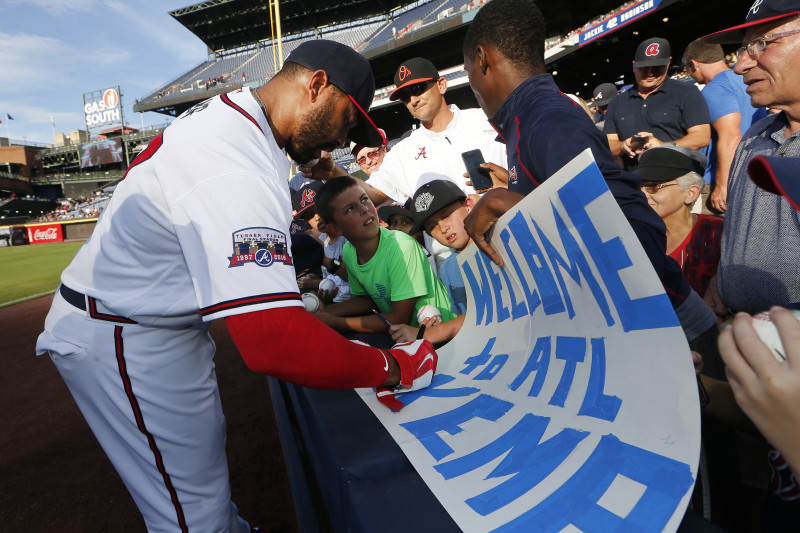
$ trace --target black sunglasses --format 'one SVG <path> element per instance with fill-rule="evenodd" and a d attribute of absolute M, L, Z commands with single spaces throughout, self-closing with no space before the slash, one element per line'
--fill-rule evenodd
<path fill-rule="evenodd" d="M 404 103 L 408 102 L 412 96 L 418 96 L 427 91 L 436 80 L 427 80 L 429 81 L 420 82 L 409 86 L 397 92 L 397 99 Z"/>

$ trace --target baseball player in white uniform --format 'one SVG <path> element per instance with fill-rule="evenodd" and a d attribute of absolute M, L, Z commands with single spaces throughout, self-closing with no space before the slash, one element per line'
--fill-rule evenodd
<path fill-rule="evenodd" d="M 282 71 L 258 90 L 243 89 L 201 102 L 175 120 L 134 160 L 91 236 L 66 270 L 37 344 L 37 354 L 49 353 L 91 428 L 130 491 L 150 531 L 250 531 L 230 498 L 225 446 L 225 427 L 212 359 L 216 348 L 208 333 L 210 321 L 222 317 L 249 368 L 303 385 L 323 388 L 378 387 L 380 392 L 406 392 L 429 384 L 438 359 L 429 344 L 401 346 L 385 351 L 348 342 L 304 310 L 298 291 L 288 243 L 291 215 L 286 154 L 303 163 L 344 144 L 347 138 L 366 144 L 375 141 L 376 129 L 366 113 L 374 96 L 374 82 L 368 62 L 351 48 L 331 41 L 315 40 L 303 44 L 290 54 Z"/>

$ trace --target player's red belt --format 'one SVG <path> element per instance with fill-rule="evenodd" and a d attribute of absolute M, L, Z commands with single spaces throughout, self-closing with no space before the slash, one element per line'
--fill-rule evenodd
<path fill-rule="evenodd" d="M 61 284 L 59 287 L 59 291 L 62 297 L 69 303 L 75 307 L 83 311 L 87 311 L 87 300 L 88 304 L 89 316 L 96 319 L 119 323 L 136 324 L 133 320 L 123 317 L 109 314 L 98 311 L 97 306 L 97 299 L 86 295 Z"/>

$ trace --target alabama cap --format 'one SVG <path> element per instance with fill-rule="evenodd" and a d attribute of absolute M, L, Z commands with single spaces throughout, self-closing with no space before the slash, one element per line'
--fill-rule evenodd
<path fill-rule="evenodd" d="M 464 191 L 454 182 L 448 179 L 435 179 L 421 186 L 414 194 L 411 205 L 411 210 L 416 225 L 411 230 L 412 235 L 423 229 L 425 221 L 438 211 L 454 202 L 466 198 Z"/>
<path fill-rule="evenodd" d="M 396 94 L 399 90 L 407 86 L 426 81 L 439 79 L 440 75 L 437 69 L 432 62 L 427 59 L 420 57 L 416 57 L 403 62 L 398 68 L 394 77 L 395 90 L 389 95 L 389 99 L 393 101 L 398 99 Z"/>
<path fill-rule="evenodd" d="M 616 86 L 612 83 L 602 83 L 593 89 L 593 98 L 592 102 L 588 104 L 588 107 L 594 107 L 606 105 L 617 95 L 617 91 Z"/>
<path fill-rule="evenodd" d="M 670 145 L 663 145 L 646 150 L 639 155 L 638 167 L 633 172 L 641 176 L 642 180 L 660 182 L 671 181 L 690 172 L 695 172 L 701 176 L 705 174 L 706 158 L 702 153 L 683 147 L 678 147 Z"/>
<path fill-rule="evenodd" d="M 744 24 L 736 26 L 707 35 L 703 38 L 704 42 L 714 44 L 728 44 L 733 43 L 740 44 L 747 28 L 751 26 L 767 23 L 795 15 L 800 14 L 800 0 L 755 0 L 748 11 Z"/>
<path fill-rule="evenodd" d="M 642 42 L 637 48 L 633 65 L 634 68 L 657 66 L 665 66 L 670 63 L 671 55 L 670 43 L 666 39 L 660 38 L 651 38 Z"/>
<path fill-rule="evenodd" d="M 779 156 L 756 156 L 748 163 L 748 172 L 752 180 L 760 187 L 769 192 L 783 196 L 796 210 L 800 211 L 800 158 Z"/>
<path fill-rule="evenodd" d="M 301 214 L 315 205 L 316 195 L 324 183 L 320 181 L 312 181 L 306 184 L 292 195 L 292 207 L 295 212 L 295 216 L 299 217 Z"/>
<path fill-rule="evenodd" d="M 304 42 L 292 51 L 285 61 L 299 64 L 313 71 L 324 70 L 328 75 L 329 81 L 348 96 L 360 112 L 360 118 L 356 126 L 349 131 L 348 138 L 352 141 L 369 146 L 380 146 L 385 141 L 374 122 L 367 113 L 374 99 L 375 83 L 370 63 L 360 54 L 348 46 L 334 41 L 319 39 Z"/>

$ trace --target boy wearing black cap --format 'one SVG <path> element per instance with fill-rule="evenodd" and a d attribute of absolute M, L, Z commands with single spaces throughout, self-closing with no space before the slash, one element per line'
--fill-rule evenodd
<path fill-rule="evenodd" d="M 671 59 L 670 43 L 665 39 L 653 38 L 641 42 L 636 51 L 633 67 L 636 83 L 630 90 L 620 94 L 608 106 L 604 127 L 612 154 L 620 158 L 626 171 L 635 169 L 637 162 L 636 157 L 646 149 L 665 144 L 687 147 L 696 150 L 708 145 L 711 137 L 710 120 L 707 106 L 699 90 L 692 84 L 679 82 L 668 78 L 668 70 Z"/>
<path fill-rule="evenodd" d="M 471 197 L 466 196 L 456 184 L 449 180 L 439 179 L 426 183 L 415 192 L 411 205 L 411 211 L 415 221 L 411 231 L 424 231 L 441 244 L 453 248 L 458 254 L 473 242 L 464 228 L 464 219 L 475 204 Z M 457 254 L 453 254 L 445 260 L 440 269 L 439 276 L 445 286 L 452 305 L 451 310 L 456 316 L 452 320 L 427 327 L 423 337 L 435 344 L 443 343 L 453 339 L 462 326 L 467 308 L 466 289 L 457 259 Z M 390 329 L 394 342 L 410 341 L 417 338 L 418 328 L 407 325 L 394 325 Z"/>

